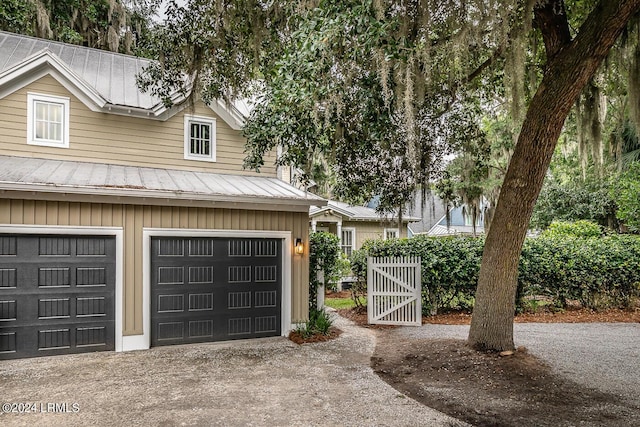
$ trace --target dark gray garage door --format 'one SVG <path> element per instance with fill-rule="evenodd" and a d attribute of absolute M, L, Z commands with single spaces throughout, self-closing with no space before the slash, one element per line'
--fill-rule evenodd
<path fill-rule="evenodd" d="M 152 346 L 238 339 L 281 335 L 282 241 L 278 239 L 183 238 L 153 238 L 152 243 L 152 273 L 151 277 L 152 315 Z"/>
<path fill-rule="evenodd" d="M 115 238 L 107 236 L 0 235 L 0 359 L 5 359 L 107 350 L 114 350 L 115 344 L 114 308 L 115 280 Z"/>

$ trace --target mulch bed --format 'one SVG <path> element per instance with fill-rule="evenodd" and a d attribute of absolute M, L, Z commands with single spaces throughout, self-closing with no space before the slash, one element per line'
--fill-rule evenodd
<path fill-rule="evenodd" d="M 514 320 L 517 323 L 610 323 L 614 322 L 629 323 L 640 323 L 640 309 L 636 308 L 627 310 L 617 309 L 609 309 L 600 311 L 596 311 L 580 308 L 568 308 L 567 310 L 559 312 L 545 311 L 541 311 L 534 313 L 524 313 L 516 316 Z M 466 313 L 457 312 L 423 317 L 423 324 L 429 323 L 434 324 L 459 325 L 470 324 L 471 318 L 471 313 Z"/>
<path fill-rule="evenodd" d="M 376 329 L 380 330 L 397 328 L 397 326 L 391 325 L 374 325 L 368 323 L 368 317 L 366 307 L 362 308 L 356 309 L 342 309 L 336 310 L 340 315 L 352 321 L 358 325 L 370 329 Z"/>
<path fill-rule="evenodd" d="M 297 344 L 305 344 L 321 342 L 328 341 L 337 338 L 342 332 L 341 330 L 335 327 L 331 327 L 329 330 L 327 335 L 317 334 L 312 335 L 308 337 L 305 337 L 301 334 L 295 330 L 290 332 L 288 338 L 292 341 Z"/>

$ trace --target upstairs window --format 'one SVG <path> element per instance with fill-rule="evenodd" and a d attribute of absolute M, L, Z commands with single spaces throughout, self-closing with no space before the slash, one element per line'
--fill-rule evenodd
<path fill-rule="evenodd" d="M 31 93 L 27 93 L 27 144 L 63 148 L 69 148 L 69 98 Z"/>
<path fill-rule="evenodd" d="M 184 123 L 185 129 L 185 136 L 184 159 L 193 160 L 216 162 L 216 123 L 215 119 L 189 115 L 185 115 Z"/>

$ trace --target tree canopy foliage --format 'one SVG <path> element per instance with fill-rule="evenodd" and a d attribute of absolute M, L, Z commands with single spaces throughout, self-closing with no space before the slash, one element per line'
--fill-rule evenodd
<path fill-rule="evenodd" d="M 279 144 L 285 149 L 279 163 L 297 165 L 309 172 L 315 158 L 323 156 L 336 174 L 336 193 L 341 198 L 356 201 L 381 193 L 381 207 L 388 210 L 403 205 L 417 187 L 437 175 L 443 155 L 456 149 L 464 141 L 476 139 L 480 132 L 480 105 L 495 102 L 495 94 L 511 93 L 518 85 L 504 85 L 505 80 L 517 82 L 514 55 L 523 53 L 514 43 L 522 39 L 530 22 L 531 9 L 517 2 L 479 1 L 466 4 L 455 1 L 346 1 L 272 2 L 215 0 L 207 1 L 191 0 L 185 8 L 171 5 L 165 36 L 159 50 L 160 63 L 148 71 L 145 86 L 166 99 L 177 88 L 189 90 L 195 87 L 205 100 L 218 97 L 260 95 L 262 101 L 252 114 L 245 131 L 248 138 L 246 166 L 260 169 L 265 153 Z M 182 79 L 184 71 L 189 77 L 185 85 Z M 504 74 L 505 66 L 514 76 Z"/>
<path fill-rule="evenodd" d="M 604 112 L 600 87 L 593 78 L 621 35 L 620 54 L 637 64 L 634 44 L 640 0 L 469 0 L 362 0 L 328 1 L 189 0 L 187 9 L 172 5 L 173 18 L 168 21 L 159 62 L 141 79 L 142 86 L 169 101 L 168 94 L 179 88 L 207 99 L 260 94 L 262 105 L 254 111 L 247 126 L 247 166 L 260 168 L 264 153 L 279 145 L 284 152 L 279 161 L 306 167 L 321 155 L 335 168 L 339 191 L 343 196 L 381 194 L 381 209 L 402 206 L 415 187 L 423 185 L 438 172 L 437 163 L 446 151 L 456 151 L 459 144 L 483 137 L 479 112 L 498 109 L 507 115 L 514 146 L 485 246 L 469 341 L 475 346 L 491 349 L 513 349 L 512 323 L 517 274 L 517 262 L 534 205 L 566 119 L 576 101 L 586 113 L 580 115 L 581 149 L 588 152 L 585 135 L 599 139 Z M 591 155 L 600 163 L 601 149 L 595 144 Z M 640 97 L 630 96 L 631 111 L 640 111 L 634 102 Z M 628 80 L 637 81 L 631 65 Z M 483 149 L 485 143 L 468 144 Z"/>
<path fill-rule="evenodd" d="M 72 0 L 66 1 L 44 0 L 3 0 L 0 4 L 0 30 L 8 31 L 48 39 L 124 53 L 144 54 L 152 25 L 152 20 L 161 0 Z"/>

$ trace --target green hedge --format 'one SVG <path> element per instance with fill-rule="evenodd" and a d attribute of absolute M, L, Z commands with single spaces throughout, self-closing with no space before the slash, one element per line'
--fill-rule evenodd
<path fill-rule="evenodd" d="M 400 239 L 367 241 L 360 250 L 355 252 L 351 259 L 352 271 L 362 280 L 366 282 L 366 256 L 380 257 L 389 256 L 420 256 L 422 261 L 422 283 L 423 309 L 426 314 L 434 314 L 445 309 L 456 308 L 469 309 L 473 303 L 473 296 L 476 287 L 481 256 L 484 240 L 480 238 L 460 238 L 450 237 L 436 238 L 417 237 L 410 239 Z"/>
<path fill-rule="evenodd" d="M 569 233 L 559 233 L 555 231 L 526 239 L 520 261 L 518 284 L 518 308 L 522 309 L 530 296 L 547 296 L 555 306 L 565 309 L 569 300 L 578 300 L 584 307 L 597 308 L 617 306 L 628 307 L 634 297 L 640 296 L 640 238 L 631 236 L 577 237 Z M 472 307 L 476 287 L 484 239 L 456 237 L 436 238 L 418 236 L 411 239 L 368 241 L 352 258 L 352 271 L 366 282 L 366 256 L 420 256 L 422 260 L 423 308 L 426 315 L 453 309 L 468 309 Z"/>
<path fill-rule="evenodd" d="M 543 295 L 551 298 L 555 306 L 566 309 L 568 300 L 577 300 L 585 307 L 595 309 L 615 306 L 629 307 L 633 298 L 640 295 L 640 238 L 626 235 L 618 235 L 584 238 L 566 235 L 562 237 L 544 234 L 539 237 L 527 239 L 523 248 L 519 269 L 519 285 L 522 297 L 533 295 Z"/>

